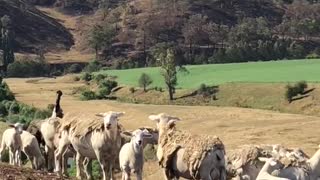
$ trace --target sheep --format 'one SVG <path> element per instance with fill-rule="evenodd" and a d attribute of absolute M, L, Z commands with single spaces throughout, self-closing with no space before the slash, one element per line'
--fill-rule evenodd
<path fill-rule="evenodd" d="M 113 172 L 112 170 L 114 166 L 116 157 L 117 157 L 120 150 L 121 145 L 121 141 L 120 130 L 118 123 L 118 118 L 124 114 L 123 112 L 117 112 L 109 111 L 111 112 L 97 114 L 99 119 L 91 117 L 83 116 L 70 117 L 70 122 L 62 125 L 60 129 L 60 136 L 59 145 L 57 149 L 55 158 L 56 162 L 56 167 L 55 171 L 60 173 L 61 162 L 62 154 L 68 145 L 72 144 L 76 152 L 77 178 L 81 179 L 81 175 L 84 168 L 88 179 L 92 179 L 92 175 L 90 173 L 90 164 L 93 159 L 97 159 L 101 167 L 104 180 L 113 179 Z M 68 122 L 68 116 L 64 117 L 62 122 Z M 87 158 L 87 162 L 83 165 L 85 156 Z M 93 125 L 89 127 L 87 126 L 93 123 Z"/>
<path fill-rule="evenodd" d="M 298 166 L 297 165 L 293 166 L 290 166 L 279 170 L 278 172 L 278 176 L 280 177 L 287 178 L 293 180 L 317 180 L 320 175 L 320 149 L 318 149 L 316 153 L 309 159 L 308 159 L 306 163 Z"/>
<path fill-rule="evenodd" d="M 143 153 L 143 149 L 144 139 L 154 137 L 146 130 L 141 130 L 139 129 L 135 131 L 131 134 L 133 135 L 130 142 L 123 145 L 120 151 L 119 156 L 120 167 L 123 173 L 122 176 L 122 180 L 130 180 L 130 176 L 131 172 L 132 172 L 136 173 L 137 179 L 138 180 L 142 180 L 143 162 L 144 162 Z"/>
<path fill-rule="evenodd" d="M 280 166 L 283 166 L 280 162 L 273 158 L 259 158 L 260 161 L 265 162 L 264 166 L 263 166 L 258 175 L 256 179 L 257 180 L 291 180 L 286 178 L 277 177 L 273 175 L 271 175 L 274 171 L 283 168 Z"/>
<path fill-rule="evenodd" d="M 42 154 L 37 140 L 35 136 L 34 136 L 30 133 L 26 131 L 23 131 L 21 135 L 22 149 L 22 150 L 26 155 L 31 162 L 32 164 L 32 168 L 38 170 L 44 168 L 45 164 L 45 160 Z"/>
<path fill-rule="evenodd" d="M 54 152 L 56 148 L 58 145 L 59 138 L 59 134 L 57 132 L 60 122 L 63 117 L 64 116 L 63 111 L 60 105 L 61 97 L 64 94 L 59 90 L 55 93 L 57 94 L 56 103 L 54 108 L 52 112 L 52 116 L 51 117 L 44 120 L 35 120 L 31 122 L 27 130 L 29 132 L 34 135 L 37 139 L 39 143 L 45 146 L 45 153 L 46 167 L 49 172 L 53 171 L 55 167 L 55 163 L 54 158 L 55 157 Z M 62 171 L 65 174 L 67 174 L 67 169 L 66 171 L 67 163 L 67 158 L 72 156 L 73 158 L 74 154 L 70 148 L 66 151 L 63 161 L 64 161 L 64 165 Z"/>
<path fill-rule="evenodd" d="M 257 158 L 262 157 L 270 158 L 272 157 L 277 159 L 282 158 L 290 161 L 297 162 L 302 162 L 307 160 L 308 156 L 301 150 L 296 148 L 294 149 L 285 148 L 279 145 L 245 145 L 240 148 L 235 150 L 228 153 L 228 175 L 234 180 L 238 179 L 242 180 L 247 179 L 256 179 L 261 169 L 265 165 Z"/>
<path fill-rule="evenodd" d="M 158 161 L 164 171 L 165 179 L 169 179 L 182 177 L 186 179 L 221 180 L 225 180 L 226 178 L 225 152 L 224 145 L 218 137 L 194 135 L 176 130 L 175 126 L 175 122 L 180 121 L 180 119 L 163 113 L 156 115 L 149 115 L 149 120 L 156 121 L 159 132 L 159 136 L 157 154 Z"/>
<path fill-rule="evenodd" d="M 23 124 L 17 123 L 13 125 L 10 124 L 9 127 L 13 127 L 12 128 L 5 130 L 2 136 L 2 138 L 0 150 L 0 158 L 1 160 L 1 156 L 4 150 L 7 148 L 9 149 L 9 163 L 12 165 L 16 165 L 21 166 L 21 158 L 20 160 L 21 155 L 21 151 L 22 145 L 21 138 L 20 136 L 23 130 Z"/>

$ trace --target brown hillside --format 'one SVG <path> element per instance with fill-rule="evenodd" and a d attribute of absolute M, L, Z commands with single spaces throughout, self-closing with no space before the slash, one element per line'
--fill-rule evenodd
<path fill-rule="evenodd" d="M 74 43 L 72 35 L 68 31 L 68 30 L 52 18 L 49 17 L 30 5 L 28 5 L 21 1 L 13 0 L 0 0 L 0 17 L 5 15 L 9 15 L 13 23 L 13 27 L 16 38 L 15 37 L 17 51 L 24 52 L 35 52 L 41 46 L 50 51 L 55 50 L 65 50 L 70 48 Z"/>

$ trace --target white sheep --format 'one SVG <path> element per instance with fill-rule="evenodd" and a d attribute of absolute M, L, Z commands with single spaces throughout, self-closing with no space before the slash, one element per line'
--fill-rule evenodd
<path fill-rule="evenodd" d="M 30 133 L 26 131 L 23 131 L 21 135 L 22 146 L 22 150 L 26 155 L 31 162 L 32 164 L 32 168 L 38 170 L 39 170 L 45 167 L 45 160 L 42 154 L 40 149 L 39 144 L 35 136 L 34 136 Z"/>
<path fill-rule="evenodd" d="M 136 174 L 137 180 L 142 180 L 143 162 L 144 162 L 143 153 L 143 149 L 144 139 L 147 138 L 152 138 L 153 136 L 146 129 L 144 130 L 138 129 L 132 133 L 132 137 L 130 142 L 123 145 L 120 151 L 119 156 L 120 167 L 123 173 L 122 174 L 122 180 L 130 180 L 130 175 L 132 171 Z"/>
<path fill-rule="evenodd" d="M 70 116 L 70 120 L 68 116 L 63 117 L 63 121 L 71 120 L 71 124 L 67 123 L 67 125 L 62 125 L 60 131 L 61 137 L 60 135 L 59 145 L 56 151 L 56 167 L 55 171 L 61 174 L 61 160 L 63 153 L 71 143 L 76 151 L 77 178 L 81 179 L 81 175 L 84 169 L 88 179 L 91 179 L 92 175 L 91 176 L 90 165 L 92 160 L 97 159 L 101 167 L 103 176 L 103 180 L 113 179 L 113 170 L 115 163 L 117 157 L 121 146 L 121 142 L 120 129 L 118 123 L 118 118 L 124 114 L 123 112 L 111 112 L 97 114 L 98 119 L 91 116 Z M 76 132 L 80 130 L 85 130 L 85 133 L 79 136 Z M 96 123 L 96 127 L 89 127 L 86 125 L 92 123 Z M 87 158 L 86 163 L 84 163 L 84 158 Z"/>
<path fill-rule="evenodd" d="M 164 169 L 165 179 L 170 179 L 182 177 L 187 179 L 220 180 L 226 180 L 226 171 L 225 150 L 222 142 L 217 136 L 198 135 L 176 130 L 175 123 L 181 119 L 163 113 L 156 115 L 150 115 L 149 119 L 156 122 L 159 132 L 159 139 L 158 143 L 157 156 L 159 164 Z"/>
<path fill-rule="evenodd" d="M 272 175 L 272 171 L 273 172 L 282 168 L 282 164 L 273 158 L 261 158 L 263 157 L 259 158 L 260 161 L 265 162 L 264 166 L 263 166 L 258 175 L 256 179 L 257 180 L 288 180 L 290 179 L 278 177 Z"/>
<path fill-rule="evenodd" d="M 23 124 L 17 123 L 13 125 L 9 125 L 9 127 L 13 127 L 12 128 L 5 130 L 2 136 L 2 138 L 0 150 L 0 158 L 1 160 L 1 156 L 4 150 L 7 148 L 9 149 L 9 163 L 12 165 L 16 165 L 21 166 L 21 158 L 20 160 L 21 154 L 22 143 L 21 140 L 21 136 L 20 136 L 23 130 Z"/>

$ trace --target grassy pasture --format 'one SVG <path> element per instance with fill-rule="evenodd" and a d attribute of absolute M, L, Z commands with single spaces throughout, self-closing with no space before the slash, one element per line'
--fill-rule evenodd
<path fill-rule="evenodd" d="M 312 60 L 290 60 L 280 61 L 258 62 L 243 63 L 223 64 L 201 65 L 196 65 L 186 66 L 190 74 L 180 73 L 178 75 L 178 88 L 187 89 L 200 87 L 198 86 L 203 83 L 210 85 L 216 85 L 231 82 L 263 83 L 286 82 L 295 82 L 300 80 L 304 80 L 310 82 L 316 82 L 320 81 L 320 59 L 314 59 Z M 134 86 L 138 86 L 138 80 L 141 74 L 146 73 L 150 75 L 153 80 L 153 84 L 150 86 L 155 86 L 164 87 L 163 79 L 161 77 L 159 68 L 137 68 L 139 69 L 119 70 L 109 70 L 98 72 L 101 73 L 106 73 L 110 75 L 117 76 L 117 80 L 120 84 Z"/>

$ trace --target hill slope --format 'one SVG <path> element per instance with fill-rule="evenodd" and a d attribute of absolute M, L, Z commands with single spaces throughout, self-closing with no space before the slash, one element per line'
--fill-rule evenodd
<path fill-rule="evenodd" d="M 15 40 L 16 45 L 16 49 L 21 52 L 35 52 L 41 46 L 46 47 L 44 48 L 51 51 L 58 50 L 65 50 L 70 48 L 74 44 L 72 35 L 70 33 L 66 28 L 53 19 L 44 14 L 31 5 L 28 5 L 21 1 L 13 0 L 0 0 L 0 17 L 5 15 L 9 15 L 13 23 L 14 32 L 16 37 Z"/>

